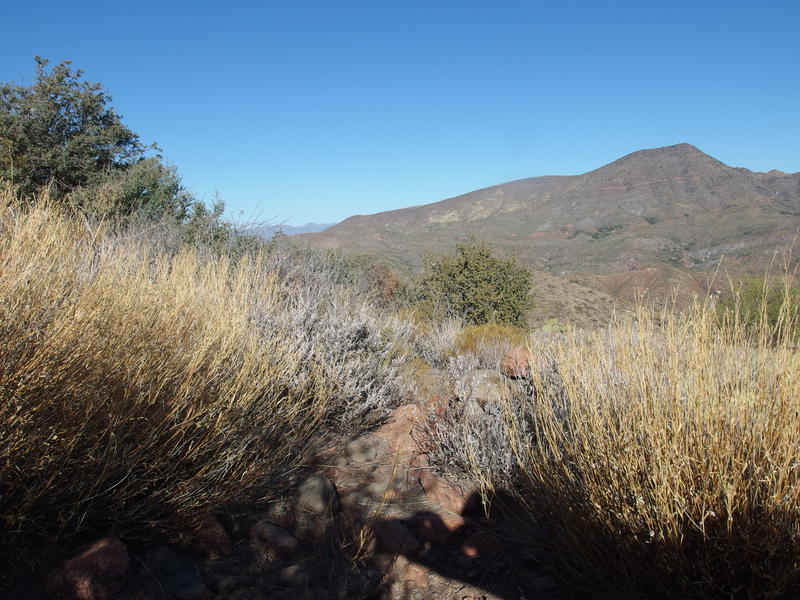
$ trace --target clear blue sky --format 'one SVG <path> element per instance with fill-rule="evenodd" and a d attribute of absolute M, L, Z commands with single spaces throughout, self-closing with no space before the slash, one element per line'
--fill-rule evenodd
<path fill-rule="evenodd" d="M 337 221 L 350 215 L 431 202 L 504 181 L 537 175 L 582 173 L 637 149 L 687 141 L 729 164 L 760 170 L 800 171 L 800 1 L 751 2 L 723 1 L 601 2 L 468 1 L 162 2 L 9 2 L 4 8 L 0 55 L 0 80 L 32 83 L 35 54 L 57 61 L 68 59 L 109 90 L 125 122 L 147 142 L 155 141 L 182 172 L 186 186 L 206 200 L 218 189 L 233 216 L 289 219 L 291 224 Z"/>

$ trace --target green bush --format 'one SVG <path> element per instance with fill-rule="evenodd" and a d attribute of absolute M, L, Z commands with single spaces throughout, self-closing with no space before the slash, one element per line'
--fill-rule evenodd
<path fill-rule="evenodd" d="M 723 295 L 717 305 L 717 313 L 720 320 L 734 322 L 747 329 L 759 331 L 762 335 L 766 335 L 776 342 L 788 335 L 790 339 L 797 334 L 796 324 L 800 310 L 800 291 L 786 281 L 753 277 L 744 280 L 736 286 L 732 285 L 729 293 Z"/>
<path fill-rule="evenodd" d="M 532 306 L 531 288 L 532 284 L 530 270 L 517 264 L 512 258 L 499 258 L 493 255 L 491 247 L 485 243 L 473 240 L 457 246 L 456 255 L 443 255 L 426 258 L 420 286 L 420 300 L 430 306 L 441 306 L 462 318 L 468 323 L 478 325 L 491 322 L 504 323 L 525 327 L 527 314 Z"/>
<path fill-rule="evenodd" d="M 166 217 L 183 222 L 190 218 L 195 200 L 189 192 L 182 186 L 176 167 L 163 165 L 157 158 L 146 158 L 123 170 L 112 171 L 92 184 L 87 184 L 76 189 L 67 196 L 68 203 L 84 212 L 96 213 L 105 217 L 116 217 L 136 213 L 156 219 Z"/>

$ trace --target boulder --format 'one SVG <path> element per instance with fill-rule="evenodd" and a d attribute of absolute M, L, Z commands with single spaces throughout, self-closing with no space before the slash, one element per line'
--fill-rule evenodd
<path fill-rule="evenodd" d="M 294 537 L 291 533 L 265 519 L 262 519 L 253 525 L 250 531 L 250 536 L 253 541 L 261 546 L 269 557 L 274 558 L 284 558 L 292 555 L 296 553 L 300 546 L 298 539 Z"/>
<path fill-rule="evenodd" d="M 512 378 L 525 378 L 529 376 L 530 372 L 531 353 L 526 349 L 519 346 L 508 351 L 503 358 L 501 362 L 501 372 L 505 375 Z"/>
<path fill-rule="evenodd" d="M 319 514 L 329 512 L 334 514 L 338 512 L 340 507 L 337 492 L 333 483 L 328 479 L 319 475 L 311 475 L 301 483 L 298 489 L 298 497 L 297 501 L 299 505 L 309 511 Z"/>
<path fill-rule="evenodd" d="M 114 538 L 104 538 L 95 543 L 81 554 L 66 561 L 44 580 L 44 592 L 50 598 L 62 600 L 109 600 L 115 598 L 125 585 L 130 559 L 127 548 L 123 542 Z"/>

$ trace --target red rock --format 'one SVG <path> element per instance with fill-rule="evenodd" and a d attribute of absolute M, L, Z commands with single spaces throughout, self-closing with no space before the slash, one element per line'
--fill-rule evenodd
<path fill-rule="evenodd" d="M 470 557 L 485 557 L 496 553 L 500 551 L 501 547 L 500 543 L 496 536 L 490 531 L 480 531 L 470 536 L 463 544 L 461 550 L 464 555 Z"/>
<path fill-rule="evenodd" d="M 275 557 L 285 557 L 290 556 L 298 550 L 300 545 L 298 539 L 285 530 L 264 519 L 262 519 L 253 525 L 250 531 L 251 538 L 263 547 L 270 556 Z"/>
<path fill-rule="evenodd" d="M 423 411 L 417 405 L 409 404 L 396 408 L 392 413 L 388 422 L 381 427 L 375 432 L 375 436 L 386 441 L 388 453 L 392 455 L 398 455 L 405 456 L 412 453 L 416 449 L 416 445 L 413 434 L 421 428 L 424 421 Z"/>
<path fill-rule="evenodd" d="M 410 563 L 401 575 L 402 580 L 405 582 L 407 587 L 413 589 L 427 588 L 429 583 L 428 580 L 428 569 L 417 563 Z"/>
<path fill-rule="evenodd" d="M 531 357 L 531 353 L 526 349 L 519 346 L 508 351 L 502 359 L 500 369 L 503 374 L 510 377 L 518 378 L 527 377 L 529 373 L 529 368 Z"/>
<path fill-rule="evenodd" d="M 189 546 L 191 550 L 210 560 L 214 560 L 232 555 L 233 551 L 233 545 L 231 540 L 218 520 L 214 518 L 209 518 L 189 536 Z"/>
<path fill-rule="evenodd" d="M 440 394 L 435 394 L 423 403 L 423 410 L 429 418 L 441 418 L 448 412 L 450 402 L 448 398 Z"/>
<path fill-rule="evenodd" d="M 462 515 L 469 507 L 469 502 L 473 492 L 466 492 L 453 485 L 446 482 L 440 477 L 430 470 L 419 469 L 419 482 L 425 492 L 427 499 L 442 509 L 442 513 L 448 513 L 452 515 Z"/>
<path fill-rule="evenodd" d="M 59 568 L 46 578 L 43 591 L 51 598 L 62 600 L 109 600 L 115 597 L 125 585 L 130 558 L 125 544 L 118 539 L 104 538 L 94 544 L 83 553 L 64 562 Z"/>
<path fill-rule="evenodd" d="M 401 521 L 394 519 L 380 520 L 372 527 L 377 540 L 379 549 L 391 553 L 407 555 L 415 553 L 419 547 L 419 542 Z"/>

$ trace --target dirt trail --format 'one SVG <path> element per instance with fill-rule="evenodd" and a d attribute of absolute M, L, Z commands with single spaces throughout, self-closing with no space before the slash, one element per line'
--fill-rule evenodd
<path fill-rule="evenodd" d="M 336 483 L 344 510 L 360 515 L 373 535 L 371 550 L 374 559 L 385 573 L 387 586 L 383 593 L 386 598 L 528 599 L 565 597 L 542 558 L 527 555 L 510 522 L 495 514 L 487 514 L 476 485 L 452 480 L 435 474 L 419 446 L 425 414 L 417 405 L 407 405 L 396 409 L 388 422 L 378 430 L 349 443 L 324 472 Z"/>

